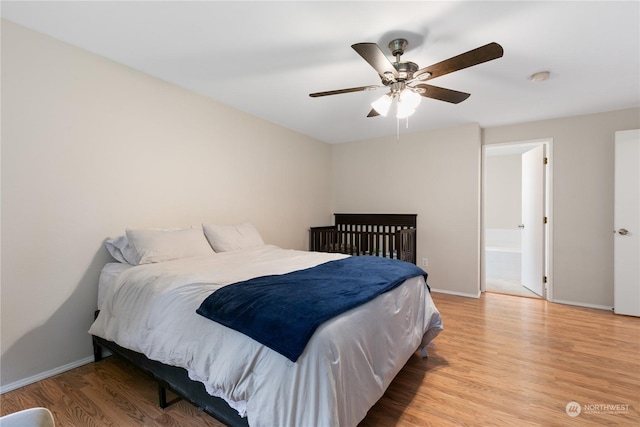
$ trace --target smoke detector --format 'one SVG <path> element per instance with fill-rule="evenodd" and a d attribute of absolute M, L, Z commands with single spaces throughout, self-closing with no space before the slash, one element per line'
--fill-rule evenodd
<path fill-rule="evenodd" d="M 550 71 L 541 71 L 543 72 L 538 72 L 533 74 L 530 76 L 530 80 L 534 82 L 541 82 L 549 79 L 550 75 Z"/>

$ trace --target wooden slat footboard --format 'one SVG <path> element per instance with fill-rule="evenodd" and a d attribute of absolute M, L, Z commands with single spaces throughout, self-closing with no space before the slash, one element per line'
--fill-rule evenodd
<path fill-rule="evenodd" d="M 404 229 L 397 232 L 396 238 L 397 240 L 396 247 L 399 248 L 398 253 L 400 254 L 399 259 L 409 262 L 416 263 L 416 228 L 410 229 Z"/>
<path fill-rule="evenodd" d="M 335 214 L 335 226 L 310 227 L 310 251 L 346 253 L 352 255 L 372 255 L 399 259 L 414 263 L 416 262 L 416 214 Z"/>

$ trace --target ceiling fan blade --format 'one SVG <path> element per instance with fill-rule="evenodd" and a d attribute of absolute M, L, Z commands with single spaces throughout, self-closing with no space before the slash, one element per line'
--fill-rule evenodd
<path fill-rule="evenodd" d="M 426 80 L 441 76 L 449 73 L 473 66 L 502 57 L 504 52 L 502 47 L 497 43 L 493 42 L 483 46 L 461 54 L 425 68 L 419 70 L 414 73 L 413 77 L 421 80 L 419 76 L 425 73 L 430 73 L 429 77 L 422 80 Z"/>
<path fill-rule="evenodd" d="M 366 116 L 369 117 L 375 117 L 380 115 L 376 110 L 372 108 L 368 115 Z"/>
<path fill-rule="evenodd" d="M 308 95 L 311 97 L 319 97 L 338 94 L 356 92 L 368 90 L 373 90 L 379 87 L 375 85 L 367 85 L 369 86 L 364 86 L 344 89 L 336 90 L 322 92 L 312 93 Z"/>
<path fill-rule="evenodd" d="M 457 104 L 467 99 L 471 94 L 435 86 L 426 84 L 415 85 L 416 88 L 421 88 L 425 90 L 425 92 L 419 94 L 422 96 L 439 100 L 455 104 Z"/>
<path fill-rule="evenodd" d="M 373 43 L 358 43 L 351 46 L 360 56 L 372 66 L 383 79 L 389 80 L 398 79 L 398 71 L 381 50 L 377 44 Z M 393 79 L 389 78 L 393 75 Z"/>

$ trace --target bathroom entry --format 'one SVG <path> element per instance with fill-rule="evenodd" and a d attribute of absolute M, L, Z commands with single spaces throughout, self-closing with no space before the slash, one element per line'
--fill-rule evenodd
<path fill-rule="evenodd" d="M 548 163 L 551 140 L 485 146 L 483 160 L 483 282 L 482 290 L 539 298 L 549 298 L 546 288 L 546 256 L 549 251 L 547 233 L 547 202 L 549 194 Z"/>

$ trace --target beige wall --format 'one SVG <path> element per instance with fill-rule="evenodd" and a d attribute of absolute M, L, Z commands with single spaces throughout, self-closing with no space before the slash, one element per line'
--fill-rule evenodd
<path fill-rule="evenodd" d="M 614 131 L 640 128 L 640 109 L 636 108 L 611 112 L 483 129 L 483 144 L 489 144 L 526 141 L 552 137 L 553 210 L 552 214 L 553 234 L 552 287 L 554 301 L 606 308 L 613 306 L 613 205 L 614 173 Z"/>
<path fill-rule="evenodd" d="M 480 156 L 481 152 L 480 129 L 476 124 L 454 128 L 437 130 L 401 136 L 397 141 L 395 137 L 333 145 L 333 207 L 335 212 L 374 213 L 416 213 L 418 226 L 417 235 L 417 259 L 420 266 L 423 258 L 428 258 L 428 281 L 432 289 L 476 297 L 479 292 L 479 244 Z"/>
<path fill-rule="evenodd" d="M 121 234 L 126 227 L 176 226 L 208 222 L 229 224 L 251 219 L 268 243 L 290 248 L 307 249 L 309 225 L 331 222 L 331 151 L 330 146 L 264 121 L 3 20 L 2 25 L 2 159 L 1 379 L 2 387 L 86 359 L 92 354 L 88 331 L 96 305 L 98 271 L 110 258 L 103 246 L 104 238 Z"/>
<path fill-rule="evenodd" d="M 479 271 L 477 259 L 479 177 L 478 166 L 480 156 L 478 127 L 470 126 L 401 136 L 399 142 L 394 138 L 363 141 L 333 146 L 333 200 L 335 212 L 394 212 L 418 214 L 418 263 L 425 257 L 429 259 L 429 282 L 434 289 L 466 295 L 477 295 Z M 552 278 L 553 301 L 609 309 L 613 304 L 613 175 L 614 132 L 620 130 L 640 128 L 640 108 L 492 128 L 482 129 L 482 144 L 521 142 L 552 138 L 553 195 L 552 230 L 553 240 Z"/>

